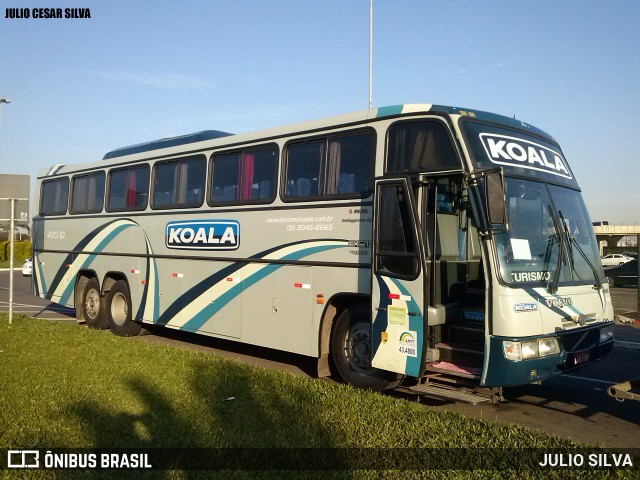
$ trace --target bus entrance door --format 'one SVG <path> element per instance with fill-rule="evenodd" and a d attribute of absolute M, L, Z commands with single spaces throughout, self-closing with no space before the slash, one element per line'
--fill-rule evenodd
<path fill-rule="evenodd" d="M 424 295 L 424 253 L 420 230 L 417 225 L 416 203 L 407 177 L 377 180 L 375 190 L 373 259 L 372 272 L 372 367 L 417 377 L 423 374 L 425 342 Z"/>

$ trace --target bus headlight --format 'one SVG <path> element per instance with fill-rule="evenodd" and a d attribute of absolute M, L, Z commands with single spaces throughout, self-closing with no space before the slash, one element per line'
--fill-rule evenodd
<path fill-rule="evenodd" d="M 538 343 L 535 339 L 531 341 L 522 342 L 522 359 L 527 359 L 534 358 L 538 357 Z"/>
<path fill-rule="evenodd" d="M 503 342 L 503 347 L 505 358 L 514 361 L 518 361 L 543 357 L 560 353 L 560 348 L 556 337 L 545 337 L 542 338 L 520 342 L 506 341 Z"/>
<path fill-rule="evenodd" d="M 542 338 L 538 339 L 539 356 L 542 357 L 555 354 L 559 354 L 560 350 L 557 338 L 553 337 Z"/>

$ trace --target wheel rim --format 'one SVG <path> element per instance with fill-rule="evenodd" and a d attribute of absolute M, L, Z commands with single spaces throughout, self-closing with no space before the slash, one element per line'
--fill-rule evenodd
<path fill-rule="evenodd" d="M 370 325 L 362 321 L 351 326 L 348 332 L 345 342 L 345 354 L 350 366 L 352 370 L 365 374 L 370 374 L 373 370 L 371 366 L 371 342 Z"/>
<path fill-rule="evenodd" d="M 128 303 L 126 297 L 120 292 L 118 292 L 112 297 L 110 310 L 111 312 L 111 317 L 115 324 L 119 326 L 123 326 L 126 322 L 128 314 Z"/>
<path fill-rule="evenodd" d="M 100 308 L 100 297 L 99 292 L 95 289 L 90 289 L 87 293 L 85 300 L 85 311 L 87 316 L 92 320 L 94 320 L 98 317 Z"/>

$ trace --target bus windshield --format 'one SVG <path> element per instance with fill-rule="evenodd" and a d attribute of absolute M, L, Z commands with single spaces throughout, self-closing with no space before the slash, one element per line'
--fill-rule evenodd
<path fill-rule="evenodd" d="M 498 257 L 500 275 L 505 283 L 514 284 L 563 285 L 593 283 L 597 285 L 603 281 L 604 274 L 600 265 L 597 245 L 593 230 L 580 192 L 568 188 L 522 179 L 505 177 L 507 211 L 509 226 L 508 231 L 494 235 Z"/>

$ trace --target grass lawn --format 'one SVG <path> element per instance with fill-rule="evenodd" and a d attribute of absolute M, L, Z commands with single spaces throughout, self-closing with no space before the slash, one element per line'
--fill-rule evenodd
<path fill-rule="evenodd" d="M 16 316 L 10 326 L 6 315 L 0 314 L 0 448 L 232 448 L 461 448 L 487 447 L 527 449 L 577 448 L 581 445 L 518 427 L 467 418 L 458 414 L 431 410 L 417 403 L 339 385 L 242 364 L 205 353 L 154 345 L 78 326 Z M 530 470 L 516 477 L 548 478 L 550 471 Z M 361 472 L 357 478 L 370 478 L 383 473 L 379 471 L 371 475 Z M 340 472 L 340 478 L 354 478 L 354 472 Z M 450 477 L 446 471 L 437 471 L 437 476 Z M 459 472 L 464 479 L 473 472 Z"/>

